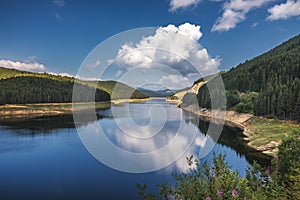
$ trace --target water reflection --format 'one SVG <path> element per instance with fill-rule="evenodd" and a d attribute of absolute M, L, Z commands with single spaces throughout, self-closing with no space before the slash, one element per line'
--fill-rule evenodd
<path fill-rule="evenodd" d="M 12 130 L 16 133 L 21 134 L 32 134 L 32 135 L 44 133 L 49 133 L 55 130 L 64 129 L 70 129 L 75 128 L 74 120 L 73 119 L 73 115 L 69 114 L 67 115 L 48 116 L 31 118 L 19 119 L 1 119 L 0 122 L 0 126 L 6 127 L 8 129 Z M 82 120 L 80 126 L 85 126 L 90 123 L 96 120 L 92 118 L 87 117 L 90 115 L 86 115 L 82 117 L 83 121 Z M 99 120 L 107 116 L 103 116 L 99 114 L 97 114 L 97 120 Z"/>
<path fill-rule="evenodd" d="M 99 120 L 99 123 L 91 123 L 84 127 L 77 128 L 78 133 L 83 143 L 89 152 L 98 160 L 102 163 L 116 170 L 133 173 L 141 173 L 153 171 L 163 168 L 171 164 L 178 159 L 187 151 L 199 132 L 197 128 L 185 123 L 182 119 L 182 110 L 172 105 L 167 104 L 164 99 L 153 99 L 145 103 L 125 103 L 120 106 L 110 108 L 115 118 Z M 81 121 L 81 118 L 75 115 L 74 119 Z"/>
<path fill-rule="evenodd" d="M 153 99 L 145 103 L 126 103 L 110 110 L 114 118 L 100 120 L 98 123 L 91 123 L 84 127 L 77 129 L 80 137 L 83 143 L 90 153 L 99 161 L 112 168 L 122 171 L 134 173 L 140 173 L 157 170 L 173 164 L 172 167 L 186 166 L 186 156 L 195 155 L 200 159 L 204 158 L 214 149 L 223 149 L 219 145 L 224 145 L 236 152 L 238 157 L 243 160 L 243 155 L 246 155 L 247 160 L 251 162 L 255 159 L 260 159 L 261 163 L 266 163 L 269 158 L 251 148 L 247 147 L 246 143 L 242 140 L 240 131 L 234 128 L 226 127 L 223 129 L 221 139 L 218 146 L 215 147 L 220 135 L 219 131 L 224 127 L 219 123 L 207 123 L 200 120 L 198 116 L 183 111 L 172 105 L 167 104 L 164 99 Z M 224 149 L 225 152 L 230 150 Z"/>
<path fill-rule="evenodd" d="M 240 130 L 232 127 L 224 127 L 221 135 L 214 135 L 214 131 L 209 131 L 209 127 L 210 123 L 199 119 L 199 117 L 192 113 L 184 111 L 161 99 L 147 102 L 116 105 L 115 110 L 110 109 L 96 110 L 96 118 L 92 117 L 90 112 L 81 112 L 82 117 L 78 128 L 83 127 L 88 127 L 91 129 L 90 133 L 95 133 L 98 126 L 101 126 L 105 137 L 114 145 L 125 151 L 135 153 L 142 153 L 153 152 L 163 148 L 171 143 L 174 145 L 170 148 L 166 154 L 162 153 L 156 154 L 149 161 L 154 162 L 157 160 L 162 160 L 173 156 L 177 160 L 172 167 L 177 166 L 184 169 L 186 161 L 185 156 L 196 155 L 200 158 L 205 157 L 209 152 L 204 151 L 206 146 L 212 146 L 217 142 L 234 150 L 239 157 L 245 156 L 247 161 L 251 163 L 256 160 L 263 165 L 268 165 L 270 161 L 269 157 L 248 146 Z M 1 129 L 7 129 L 12 130 L 15 135 L 30 135 L 35 136 L 41 134 L 48 134 L 61 129 L 71 129 L 75 128 L 74 120 L 72 115 L 60 115 L 58 116 L 38 117 L 33 119 L 13 120 L 4 120 L 0 121 Z M 0 140 L 1 144 L 0 152 L 5 152 L 9 150 L 15 150 L 19 148 L 21 150 L 34 148 L 34 143 L 22 145 L 23 144 L 11 145 L 14 141 L 9 141 L 9 137 L 2 135 Z M 153 109 L 153 105 L 158 103 L 162 105 L 168 117 L 161 128 L 156 126 L 161 126 L 159 120 L 153 122 L 153 119 L 160 119 L 160 108 L 154 108 L 157 111 L 151 113 L 149 110 Z M 127 122 L 129 118 L 143 129 L 133 129 Z M 212 129 L 220 125 L 211 123 Z M 185 133 L 177 136 L 178 130 Z M 130 106 L 129 112 L 123 107 Z M 130 134 L 126 133 L 131 130 Z"/>
<path fill-rule="evenodd" d="M 227 146 L 236 151 L 237 155 L 241 157 L 241 156 L 245 156 L 248 162 L 253 163 L 254 160 L 259 161 L 257 162 L 263 166 L 267 166 L 270 165 L 270 156 L 268 156 L 257 150 L 253 148 L 248 146 L 248 142 L 245 140 L 245 136 L 242 134 L 242 130 L 238 128 L 233 127 L 229 126 L 224 126 L 224 127 L 221 134 L 219 138 L 216 139 L 213 134 L 210 136 L 220 144 Z M 197 126 L 201 133 L 205 134 L 205 136 L 208 132 L 208 128 L 210 123 L 211 122 L 205 121 L 194 114 L 186 111 L 182 111 L 184 115 L 190 117 L 186 117 L 187 121 L 192 123 L 195 126 Z M 212 126 L 218 126 L 218 124 L 211 123 Z"/>
<path fill-rule="evenodd" d="M 175 148 L 170 148 L 168 156 L 173 156 L 184 150 L 183 155 L 172 164 L 158 171 L 138 174 L 125 173 L 114 170 L 102 164 L 92 157 L 82 144 L 75 129 L 73 115 L 50 117 L 43 117 L 19 121 L 0 121 L 0 199 L 107 199 L 138 199 L 135 183 L 146 183 L 151 191 L 155 192 L 155 185 L 159 183 L 172 182 L 171 172 L 178 172 L 185 171 L 187 166 L 185 156 L 198 155 L 204 148 L 206 144 L 216 142 L 215 136 L 208 131 L 209 123 L 201 121 L 198 117 L 190 113 L 185 112 L 173 105 L 160 101 L 161 105 L 167 109 L 166 113 L 170 115 L 163 128 L 159 133 L 147 140 L 126 134 L 116 127 L 111 109 L 98 110 L 95 118 L 85 115 L 79 123 L 80 128 L 91 128 L 89 134 L 99 134 L 94 128 L 101 125 L 104 133 L 103 138 L 109 140 L 112 144 L 125 151 L 136 153 L 153 152 L 156 148 L 161 149 L 173 141 Z M 249 164 L 247 160 L 251 161 L 251 152 L 243 143 L 236 139 L 241 132 L 229 127 L 224 127 L 221 137 L 210 153 L 200 161 L 212 161 L 212 152 L 221 153 L 226 152 L 227 156 L 226 161 L 244 177 L 246 168 Z M 146 126 L 151 123 L 150 115 L 147 110 L 155 102 L 151 101 L 143 103 L 133 103 L 129 113 L 133 120 L 141 125 Z M 121 157 L 116 161 L 138 166 L 149 163 L 131 162 Z M 197 133 L 191 145 L 185 148 L 189 137 L 193 132 Z M 164 158 L 163 153 L 157 157 L 152 157 L 151 162 L 156 162 Z M 125 118 L 128 113 L 118 112 L 117 119 Z M 184 134 L 177 136 L 172 132 L 181 128 Z M 114 152 L 110 152 L 107 156 L 114 156 Z M 118 106 L 120 110 L 124 104 Z M 151 115 L 159 115 L 155 112 Z M 180 120 L 184 125 L 180 126 Z M 147 131 L 151 132 L 151 127 Z M 96 141 L 95 145 L 100 145 Z M 114 191 L 118 188 L 118 192 Z"/>

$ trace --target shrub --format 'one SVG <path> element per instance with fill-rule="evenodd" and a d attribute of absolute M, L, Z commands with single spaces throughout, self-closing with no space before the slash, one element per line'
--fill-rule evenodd
<path fill-rule="evenodd" d="M 225 154 L 213 155 L 213 165 L 211 166 L 206 162 L 200 165 L 197 159 L 192 156 L 186 159 L 190 170 L 186 173 L 176 174 L 171 174 L 175 179 L 175 184 L 166 184 L 158 185 L 160 188 L 160 192 L 156 194 L 146 192 L 147 186 L 138 184 L 137 183 L 138 193 L 143 198 L 147 200 L 158 199 L 189 199 L 193 200 L 204 199 L 208 200 L 213 199 L 221 200 L 222 199 L 255 199 L 259 200 L 278 199 L 300 199 L 300 166 L 298 159 L 300 156 L 300 130 L 295 130 L 285 139 L 279 147 L 279 154 L 275 155 L 269 167 L 263 168 L 254 161 L 253 165 L 247 169 L 245 177 L 240 177 L 237 171 L 232 171 L 232 169 L 225 160 Z"/>

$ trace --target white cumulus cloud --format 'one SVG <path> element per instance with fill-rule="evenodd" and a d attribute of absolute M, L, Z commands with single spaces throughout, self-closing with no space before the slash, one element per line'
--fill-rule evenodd
<path fill-rule="evenodd" d="M 210 57 L 206 49 L 201 46 L 197 41 L 202 37 L 202 33 L 200 30 L 200 26 L 187 23 L 177 26 L 171 24 L 165 27 L 160 27 L 156 30 L 155 34 L 144 38 L 136 44 L 130 43 L 125 44 L 119 49 L 117 58 L 115 60 L 118 65 L 124 67 L 128 70 L 139 68 L 145 68 L 145 69 L 153 67 L 153 65 L 158 64 L 174 69 L 180 74 L 184 76 L 190 73 L 195 73 L 200 72 L 205 74 L 215 70 L 220 63 L 219 59 Z"/>
<path fill-rule="evenodd" d="M 271 14 L 267 17 L 267 21 L 268 20 L 274 21 L 273 20 L 285 19 L 296 16 L 300 16 L 300 0 L 295 0 L 297 1 L 291 0 L 287 0 L 285 3 L 277 4 L 274 6 L 268 9 L 269 14 Z"/>
<path fill-rule="evenodd" d="M 75 76 L 66 72 L 60 73 L 50 72 L 46 72 L 46 73 L 51 75 L 58 76 L 66 77 L 75 78 L 80 80 L 89 81 L 101 81 L 101 79 L 97 78 L 90 78 L 82 77 L 78 75 L 75 75 Z"/>
<path fill-rule="evenodd" d="M 123 73 L 123 71 L 122 70 L 118 70 L 116 74 L 116 77 L 120 77 Z"/>
<path fill-rule="evenodd" d="M 164 76 L 159 80 L 158 84 L 159 84 L 167 88 L 172 89 L 182 89 L 183 84 L 184 85 L 188 86 L 191 85 L 191 84 L 187 78 L 179 75 L 171 74 L 170 75 Z"/>
<path fill-rule="evenodd" d="M 66 72 L 60 73 L 51 72 L 47 72 L 47 74 L 58 76 L 71 77 L 75 77 L 75 76 L 70 74 Z"/>
<path fill-rule="evenodd" d="M 5 68 L 21 70 L 25 71 L 38 72 L 45 72 L 46 70 L 45 66 L 42 64 L 37 62 L 35 56 L 31 56 L 33 57 L 29 57 L 24 61 L 18 61 L 4 60 L 0 60 L 0 67 L 5 67 Z"/>
<path fill-rule="evenodd" d="M 212 28 L 212 31 L 227 31 L 230 29 L 235 28 L 237 24 L 245 20 L 246 18 L 247 13 L 251 10 L 262 7 L 264 5 L 273 0 L 230 0 L 226 2 L 225 2 L 223 6 L 223 12 L 222 16 L 218 18 Z"/>
<path fill-rule="evenodd" d="M 107 66 L 110 66 L 114 61 L 114 59 L 108 59 L 106 62 Z"/>
<path fill-rule="evenodd" d="M 100 60 L 97 60 L 93 63 L 91 63 L 87 65 L 87 68 L 93 69 L 99 66 L 100 66 L 101 63 Z"/>
<path fill-rule="evenodd" d="M 171 0 L 170 3 L 170 7 L 169 11 L 173 12 L 177 10 L 177 9 L 184 8 L 194 5 L 196 5 L 201 1 L 199 0 Z"/>

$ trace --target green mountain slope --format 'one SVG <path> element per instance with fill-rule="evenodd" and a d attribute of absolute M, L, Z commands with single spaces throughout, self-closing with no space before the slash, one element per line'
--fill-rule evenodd
<path fill-rule="evenodd" d="M 299 119 L 300 115 L 300 34 L 267 52 L 259 56 L 247 61 L 228 71 L 229 72 L 222 73 L 222 76 L 226 90 L 227 100 L 227 106 L 241 112 L 252 112 L 257 115 L 271 116 L 286 119 Z M 209 93 L 206 87 L 199 88 L 198 99 L 200 106 L 205 107 L 210 107 Z"/>
<path fill-rule="evenodd" d="M 35 74 L 33 73 L 22 71 L 17 70 L 13 69 L 10 69 L 4 68 L 0 66 L 0 80 L 2 79 L 15 77 L 18 76 L 25 76 L 31 74 Z"/>
<path fill-rule="evenodd" d="M 226 89 L 231 90 L 236 89 L 243 92 L 248 91 L 252 91 L 259 92 L 266 89 L 268 82 L 272 81 L 277 84 L 283 85 L 284 84 L 290 84 L 289 82 L 300 78 L 300 35 L 299 35 L 285 42 L 271 50 L 257 57 L 243 63 L 234 68 L 233 68 L 222 76 L 224 82 L 226 86 Z"/>
<path fill-rule="evenodd" d="M 74 82 L 78 83 L 79 87 L 88 93 L 91 93 L 96 86 L 96 101 L 107 101 L 111 99 L 138 98 L 145 98 L 144 94 L 125 84 L 112 81 L 86 81 L 80 80 L 70 77 L 53 75 L 45 73 L 35 73 L 22 71 L 0 67 L 0 104 L 15 103 L 52 103 L 71 102 Z M 77 101 L 85 101 L 90 98 L 87 96 L 82 95 L 82 96 L 77 97 Z M 115 85 L 118 85 L 117 89 L 113 92 Z"/>
<path fill-rule="evenodd" d="M 146 96 L 142 92 L 127 85 L 123 83 L 114 81 L 99 81 L 98 83 L 98 87 L 107 92 L 111 95 L 111 99 L 122 99 L 139 98 L 145 98 Z"/>
<path fill-rule="evenodd" d="M 0 102 L 3 104 L 13 104 L 36 103 L 63 103 L 72 102 L 72 95 L 74 82 L 70 81 L 60 81 L 47 78 L 36 77 L 30 76 L 20 76 L 12 78 L 4 79 L 0 81 Z M 77 96 L 75 101 L 82 102 L 86 102 L 95 97 L 95 102 L 106 101 L 110 101 L 110 96 L 107 92 L 97 89 L 95 94 L 93 87 L 81 84 L 78 84 L 77 88 L 78 86 L 83 92 L 84 90 L 84 95 Z"/>

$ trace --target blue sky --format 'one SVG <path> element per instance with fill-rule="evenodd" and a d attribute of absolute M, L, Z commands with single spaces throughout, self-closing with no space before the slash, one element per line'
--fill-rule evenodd
<path fill-rule="evenodd" d="M 0 5 L 0 24 L 1 28 L 0 35 L 0 62 L 2 66 L 26 68 L 26 64 L 33 66 L 33 71 L 44 71 L 56 73 L 67 73 L 75 76 L 81 64 L 92 49 L 101 42 L 114 35 L 127 30 L 144 27 L 166 27 L 172 23 L 176 28 L 185 23 L 200 27 L 201 36 L 198 41 L 207 51 L 210 58 L 216 58 L 219 62 L 217 67 L 221 70 L 229 69 L 246 60 L 256 56 L 270 49 L 288 39 L 300 33 L 300 0 L 284 0 L 280 1 L 262 0 L 156 0 L 149 1 L 141 0 L 127 0 L 91 1 L 51 0 L 47 1 L 37 0 L 22 1 L 18 0 L 1 0 Z"/>

